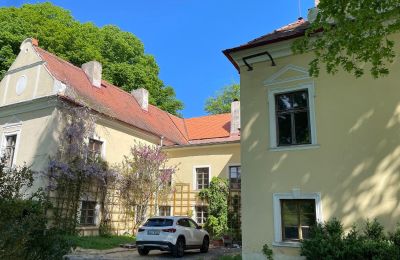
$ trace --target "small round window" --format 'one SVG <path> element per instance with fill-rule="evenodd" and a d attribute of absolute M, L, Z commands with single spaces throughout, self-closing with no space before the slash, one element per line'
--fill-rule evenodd
<path fill-rule="evenodd" d="M 21 76 L 18 80 L 16 86 L 16 93 L 17 95 L 21 95 L 25 89 L 27 84 L 27 80 L 26 76 Z"/>

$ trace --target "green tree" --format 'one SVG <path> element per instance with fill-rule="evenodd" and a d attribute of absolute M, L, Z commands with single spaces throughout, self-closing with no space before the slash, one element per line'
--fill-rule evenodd
<path fill-rule="evenodd" d="M 224 87 L 216 93 L 216 95 L 207 99 L 206 102 L 204 110 L 209 114 L 216 114 L 229 113 L 231 110 L 231 102 L 236 99 L 239 100 L 240 98 L 240 85 L 238 84 L 232 84 Z"/>
<path fill-rule="evenodd" d="M 318 13 L 315 20 L 306 31 L 305 37 L 297 40 L 293 46 L 294 53 L 301 53 L 313 51 L 315 56 L 310 63 L 310 75 L 315 76 L 319 75 L 321 63 L 325 63 L 325 68 L 328 73 L 335 74 L 341 68 L 347 72 L 359 77 L 363 75 L 367 67 L 374 78 L 387 75 L 389 72 L 387 65 L 394 60 L 395 56 L 394 46 L 395 42 L 389 35 L 400 31 L 400 2 L 397 0 L 342 0 L 338 1 L 326 0 L 321 0 L 318 6 Z M 369 65 L 364 68 L 364 64 Z"/>
<path fill-rule="evenodd" d="M 19 8 L 11 7 L 0 8 L 0 80 L 11 65 L 19 51 L 19 46 L 24 39 L 31 37 L 39 39 L 41 47 L 78 66 L 90 60 L 97 60 L 103 64 L 103 78 L 127 91 L 141 87 L 148 89 L 150 94 L 150 103 L 159 107 L 171 113 L 176 114 L 183 108 L 183 103 L 176 98 L 173 88 L 164 84 L 159 77 L 159 68 L 153 56 L 144 53 L 143 43 L 131 33 L 123 31 L 111 24 L 100 28 L 91 23 L 81 23 L 73 18 L 70 12 L 50 3 L 42 3 L 40 4 L 26 4 Z"/>

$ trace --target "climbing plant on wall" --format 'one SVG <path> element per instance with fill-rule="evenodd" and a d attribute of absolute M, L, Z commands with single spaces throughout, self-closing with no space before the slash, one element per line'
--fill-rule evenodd
<path fill-rule="evenodd" d="M 133 232 L 145 221 L 148 214 L 153 215 L 158 214 L 158 202 L 165 201 L 171 190 L 171 180 L 174 173 L 176 172 L 177 166 L 169 165 L 167 155 L 159 146 L 136 143 L 131 149 L 131 153 L 124 160 L 120 167 L 120 177 L 118 183 L 122 201 L 126 209 L 134 218 Z"/>
<path fill-rule="evenodd" d="M 63 104 L 59 109 L 62 120 L 63 118 L 62 126 L 59 132 L 59 146 L 57 155 L 50 159 L 48 167 L 48 175 L 49 183 L 48 188 L 50 197 L 53 204 L 53 224 L 69 233 L 74 233 L 79 222 L 79 209 L 81 205 L 81 201 L 89 197 L 93 200 L 99 202 L 101 215 L 106 217 L 104 202 L 107 195 L 108 188 L 115 178 L 115 174 L 101 158 L 88 158 L 88 140 L 94 133 L 96 117 L 85 107 L 74 107 L 68 104 Z M 102 221 L 108 220 L 103 216 Z"/>

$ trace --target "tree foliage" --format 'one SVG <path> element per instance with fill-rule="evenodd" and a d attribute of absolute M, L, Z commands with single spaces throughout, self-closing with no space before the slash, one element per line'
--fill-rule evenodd
<path fill-rule="evenodd" d="M 170 182 L 172 177 L 176 170 L 176 166 L 167 165 L 168 161 L 167 154 L 160 149 L 162 147 L 137 143 L 131 149 L 130 155 L 125 157 L 123 162 L 120 166 L 120 174 L 118 182 L 123 205 L 125 206 L 127 211 L 134 217 L 134 231 L 145 221 L 148 214 L 155 215 L 158 213 L 158 202 L 166 201 L 171 190 Z"/>
<path fill-rule="evenodd" d="M 78 66 L 93 59 L 103 63 L 103 78 L 127 91 L 141 87 L 148 89 L 150 94 L 149 100 L 151 104 L 155 105 L 171 113 L 176 114 L 183 108 L 182 102 L 176 99 L 173 88 L 164 84 L 159 77 L 159 68 L 153 56 L 144 53 L 143 43 L 131 33 L 123 31 L 116 26 L 108 25 L 100 28 L 92 23 L 81 23 L 74 19 L 69 11 L 48 3 L 26 4 L 19 8 L 12 7 L 0 8 L 0 79 L 10 66 L 19 52 L 19 48 L 22 41 L 27 38 L 32 37 L 39 39 L 41 47 Z"/>
<path fill-rule="evenodd" d="M 388 63 L 393 62 L 396 55 L 394 49 L 395 43 L 391 35 L 400 31 L 400 2 L 397 0 L 340 0 L 336 1 L 328 0 L 321 0 L 318 6 L 318 13 L 315 20 L 306 31 L 305 37 L 296 41 L 293 46 L 294 53 L 302 53 L 310 51 L 314 52 L 315 56 L 310 63 L 310 75 L 314 76 L 318 76 L 320 71 L 321 63 L 325 64 L 326 71 L 331 74 L 335 74 L 341 68 L 345 71 L 353 74 L 357 77 L 362 76 L 368 68 L 372 76 L 376 78 L 389 74 Z"/>
<path fill-rule="evenodd" d="M 241 99 L 240 98 L 240 85 L 238 84 L 232 84 L 224 87 L 216 93 L 216 95 L 207 99 L 206 102 L 204 110 L 209 114 L 215 114 L 230 113 L 231 109 L 231 105 L 232 101 Z"/>
<path fill-rule="evenodd" d="M 207 200 L 209 205 L 208 210 L 208 216 L 205 227 L 210 233 L 214 238 L 220 238 L 228 229 L 228 219 L 227 221 L 228 213 L 228 203 L 227 201 L 229 193 L 228 180 L 217 177 L 213 177 L 210 184 L 209 188 L 201 190 L 199 194 L 199 197 L 204 200 Z"/>

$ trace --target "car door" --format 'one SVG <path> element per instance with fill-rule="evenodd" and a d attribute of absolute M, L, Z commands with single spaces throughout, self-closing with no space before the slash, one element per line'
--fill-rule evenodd
<path fill-rule="evenodd" d="M 194 245 L 201 245 L 203 241 L 203 237 L 204 235 L 202 231 L 197 224 L 196 222 L 191 219 L 188 219 L 189 224 L 192 232 L 193 232 L 193 241 Z"/>
<path fill-rule="evenodd" d="M 194 245 L 194 241 L 192 229 L 191 230 L 190 225 L 188 219 L 184 218 L 178 220 L 177 224 L 181 227 L 182 232 L 185 237 L 186 243 L 187 246 L 191 246 Z"/>

